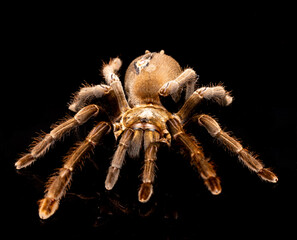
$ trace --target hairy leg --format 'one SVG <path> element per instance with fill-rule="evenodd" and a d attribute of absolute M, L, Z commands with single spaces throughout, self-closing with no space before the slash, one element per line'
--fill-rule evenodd
<path fill-rule="evenodd" d="M 183 123 L 186 122 L 191 115 L 192 112 L 199 103 L 204 99 L 208 100 L 212 100 L 223 106 L 227 106 L 231 103 L 233 99 L 232 98 L 229 94 L 224 88 L 223 86 L 215 86 L 213 87 L 203 87 L 196 90 L 187 100 L 182 107 L 176 114 L 181 120 Z"/>
<path fill-rule="evenodd" d="M 159 93 L 162 96 L 167 96 L 170 94 L 173 98 L 174 100 L 178 100 L 180 96 L 179 97 L 182 87 L 186 85 L 186 99 L 193 93 L 195 84 L 197 80 L 197 76 L 195 71 L 192 69 L 188 68 L 183 71 L 177 78 L 166 83 L 160 88 Z"/>
<path fill-rule="evenodd" d="M 101 84 L 99 85 L 92 86 L 90 85 L 85 85 L 76 93 L 75 94 L 71 103 L 69 106 L 69 109 L 74 112 L 76 112 L 86 105 L 89 101 L 94 99 L 96 98 L 100 98 L 109 93 L 110 91 L 110 86 L 104 85 L 105 84 Z"/>
<path fill-rule="evenodd" d="M 127 128 L 123 133 L 116 151 L 111 162 L 111 166 L 109 168 L 105 183 L 105 187 L 107 190 L 111 190 L 114 186 L 118 179 L 119 173 L 124 161 L 127 150 L 130 145 L 130 143 L 134 133 L 134 130 Z"/>
<path fill-rule="evenodd" d="M 120 68 L 122 64 L 121 60 L 118 58 L 113 58 L 115 59 L 111 59 L 109 63 L 104 65 L 102 71 L 104 77 L 106 81 L 111 87 L 113 89 L 117 99 L 119 106 L 121 112 L 123 113 L 129 109 L 131 109 L 130 108 L 126 99 L 122 85 L 122 84 L 119 78 L 116 73 Z"/>
<path fill-rule="evenodd" d="M 198 117 L 198 122 L 201 126 L 205 127 L 211 136 L 215 138 L 225 146 L 229 150 L 233 153 L 237 155 L 238 157 L 243 163 L 246 166 L 252 171 L 257 173 L 259 177 L 260 177 L 264 180 L 275 183 L 279 180 L 276 175 L 268 169 L 263 167 L 265 166 L 250 153 L 245 149 L 242 146 L 239 141 L 232 137 L 227 133 L 223 131 L 217 122 L 211 117 L 203 114 Z"/>
<path fill-rule="evenodd" d="M 139 157 L 141 148 L 142 148 L 143 142 L 143 134 L 144 134 L 142 129 L 134 129 L 133 139 L 132 137 L 131 142 L 129 147 L 127 151 L 128 155 L 132 158 L 136 158 Z"/>
<path fill-rule="evenodd" d="M 142 183 L 139 190 L 138 195 L 138 197 L 139 201 L 144 203 L 148 201 L 150 198 L 153 192 L 153 184 L 155 176 L 155 162 L 157 159 L 157 153 L 159 146 L 158 142 L 160 138 L 159 132 L 155 131 L 146 130 L 144 135 L 145 153 L 144 165 L 143 169 L 142 178 Z"/>
<path fill-rule="evenodd" d="M 87 121 L 92 117 L 97 115 L 99 111 L 99 107 L 93 104 L 87 106 L 83 108 L 72 118 L 66 120 L 61 123 L 55 125 L 51 131 L 51 132 L 47 134 L 43 137 L 37 140 L 27 154 L 23 155 L 15 164 L 16 168 L 19 169 L 26 167 L 31 164 L 37 159 L 45 154 L 54 143 L 59 140 L 77 126 L 81 125 Z"/>
<path fill-rule="evenodd" d="M 191 164 L 197 169 L 209 191 L 213 194 L 216 195 L 221 193 L 221 189 L 220 180 L 217 176 L 216 173 L 211 164 L 205 157 L 201 147 L 198 144 L 196 140 L 192 137 L 185 133 L 180 122 L 178 118 L 172 118 L 167 121 L 167 125 L 171 134 L 173 139 L 177 141 L 190 153 L 191 157 Z"/>
<path fill-rule="evenodd" d="M 111 127 L 107 122 L 99 122 L 91 131 L 83 142 L 82 142 L 65 158 L 65 162 L 63 166 L 57 173 L 57 174 L 50 178 L 47 184 L 47 188 L 46 193 L 43 199 L 39 201 L 39 214 L 40 218 L 44 219 L 48 218 L 55 213 L 59 205 L 60 199 L 65 195 L 67 187 L 69 187 L 73 171 L 78 166 L 82 159 L 88 155 L 95 147 L 99 143 L 103 136 L 107 134 L 110 131 Z"/>

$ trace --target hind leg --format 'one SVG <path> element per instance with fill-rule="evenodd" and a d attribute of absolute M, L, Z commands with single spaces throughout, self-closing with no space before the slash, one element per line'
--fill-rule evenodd
<path fill-rule="evenodd" d="M 93 129 L 89 134 L 86 139 L 77 146 L 74 151 L 65 158 L 65 162 L 63 166 L 57 173 L 57 174 L 50 178 L 47 184 L 47 188 L 46 193 L 43 199 L 39 201 L 39 215 L 41 219 L 46 219 L 53 215 L 58 208 L 60 200 L 65 194 L 67 189 L 70 185 L 71 178 L 74 170 L 78 166 L 82 159 L 88 155 L 94 148 L 98 144 L 102 137 L 108 133 L 111 128 L 107 122 L 99 122 Z"/>
<path fill-rule="evenodd" d="M 208 189 L 212 194 L 217 195 L 221 193 L 221 189 L 220 180 L 217 176 L 215 171 L 211 163 L 205 157 L 202 149 L 194 138 L 185 133 L 180 122 L 177 118 L 172 118 L 167 121 L 168 128 L 174 140 L 178 141 L 191 155 L 191 164 L 197 169 L 201 176 L 204 182 Z"/>
<path fill-rule="evenodd" d="M 257 173 L 258 176 L 264 180 L 275 183 L 279 180 L 273 172 L 266 168 L 264 168 L 264 165 L 242 146 L 239 141 L 232 137 L 227 133 L 223 131 L 217 122 L 211 117 L 203 114 L 198 117 L 198 122 L 201 126 L 205 127 L 211 136 L 215 138 L 221 143 L 229 150 L 233 153 L 237 155 L 238 157 L 243 163 L 246 166 L 252 171 Z"/>
<path fill-rule="evenodd" d="M 39 158 L 45 155 L 50 148 L 53 144 L 61 139 L 68 133 L 75 128 L 81 125 L 87 121 L 92 117 L 97 115 L 99 112 L 99 108 L 96 104 L 92 104 L 83 108 L 72 118 L 70 118 L 60 123 L 55 125 L 51 132 L 45 135 L 44 137 L 37 140 L 27 154 L 23 155 L 15 164 L 16 168 L 20 169 L 28 166 L 34 162 Z"/>

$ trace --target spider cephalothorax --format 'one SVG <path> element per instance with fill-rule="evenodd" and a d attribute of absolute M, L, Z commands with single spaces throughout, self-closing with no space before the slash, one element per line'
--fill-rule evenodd
<path fill-rule="evenodd" d="M 193 112 L 202 99 L 212 100 L 223 106 L 229 105 L 232 101 L 232 97 L 225 90 L 223 86 L 203 87 L 195 89 L 196 82 L 198 78 L 194 70 L 189 68 L 182 70 L 179 63 L 162 51 L 158 53 L 146 51 L 145 54 L 135 59 L 128 67 L 125 78 L 125 88 L 128 101 L 126 99 L 122 84 L 117 75 L 122 63 L 119 58 L 112 59 L 109 63 L 104 65 L 102 72 L 107 85 L 102 84 L 93 86 L 85 86 L 76 93 L 69 109 L 77 113 L 73 117 L 53 126 L 51 132 L 40 138 L 29 151 L 20 158 L 15 164 L 17 169 L 26 167 L 45 154 L 52 145 L 73 129 L 84 123 L 93 117 L 100 120 L 100 113 L 104 112 L 108 116 L 108 120 L 98 122 L 85 139 L 72 151 L 65 158 L 64 164 L 54 176 L 49 179 L 45 196 L 39 203 L 39 217 L 48 218 L 57 210 L 60 200 L 69 186 L 73 171 L 88 153 L 93 150 L 98 143 L 102 141 L 102 138 L 112 130 L 116 139 L 118 139 L 118 145 L 109 167 L 105 183 L 106 189 L 111 190 L 117 181 L 126 153 L 133 158 L 140 157 L 140 150 L 143 149 L 144 155 L 144 165 L 138 197 L 140 202 L 148 202 L 153 192 L 153 185 L 155 173 L 155 164 L 159 147 L 164 144 L 170 147 L 172 141 L 177 141 L 189 154 L 191 158 L 191 164 L 197 169 L 210 192 L 215 195 L 221 192 L 220 181 L 212 165 L 205 157 L 202 149 L 195 138 L 187 134 L 183 127 L 186 122 L 193 117 Z M 278 182 L 275 174 L 269 170 L 240 144 L 235 138 L 224 132 L 213 118 L 203 113 L 193 118 L 199 125 L 204 127 L 212 137 L 216 138 L 220 143 L 233 153 L 251 170 L 263 179 L 272 182 Z M 182 107 L 175 113 L 171 113 L 161 104 L 160 95 L 164 97 L 171 96 L 174 101 L 178 101 L 185 89 L 185 101 Z M 110 107 L 100 106 L 96 100 L 100 98 L 107 101 Z"/>

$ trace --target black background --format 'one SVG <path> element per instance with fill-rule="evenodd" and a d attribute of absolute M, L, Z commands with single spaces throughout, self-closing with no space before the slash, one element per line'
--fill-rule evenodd
<path fill-rule="evenodd" d="M 278 233 L 291 234 L 295 228 L 297 159 L 296 152 L 297 139 L 295 98 L 296 92 L 296 78 L 292 70 L 293 50 L 290 6 L 268 5 L 227 5 L 203 7 L 181 3 L 164 6 L 149 2 L 145 6 L 131 5 L 118 6 L 114 3 L 103 6 L 58 5 L 9 7 L 3 30 L 5 57 L 4 69 L 8 72 L 2 86 L 2 108 L 1 117 L 4 122 L 1 128 L 1 160 L 3 172 L 2 191 L 5 228 L 13 235 L 30 237 L 37 236 L 110 239 L 127 237 L 134 239 L 197 239 L 205 235 L 210 237 L 231 236 L 271 236 Z M 146 49 L 153 51 L 163 50 L 178 61 L 182 67 L 193 67 L 200 76 L 199 85 L 217 84 L 223 82 L 227 90 L 231 90 L 235 100 L 230 107 L 222 108 L 210 103 L 205 103 L 197 110 L 217 117 L 222 126 L 241 139 L 244 145 L 259 154 L 265 165 L 271 167 L 279 177 L 279 183 L 273 184 L 264 182 L 240 164 L 235 157 L 228 154 L 197 126 L 193 125 L 189 130 L 193 132 L 204 148 L 206 155 L 212 159 L 221 178 L 223 191 L 219 196 L 213 196 L 207 191 L 198 175 L 189 165 L 189 160 L 178 153 L 178 149 L 162 150 L 159 154 L 155 192 L 151 201 L 145 206 L 136 201 L 141 161 L 127 160 L 118 183 L 112 192 L 104 191 L 104 177 L 115 146 L 112 136 L 108 136 L 81 171 L 76 172 L 71 189 L 62 201 L 59 209 L 53 217 L 45 221 L 39 220 L 36 201 L 42 197 L 46 180 L 61 164 L 61 160 L 75 141 L 82 139 L 93 124 L 87 124 L 75 134 L 56 146 L 50 153 L 31 167 L 18 171 L 13 168 L 18 155 L 23 152 L 40 131 L 48 132 L 50 125 L 70 113 L 67 107 L 71 94 L 76 91 L 84 81 L 94 84 L 102 82 L 100 70 L 103 61 L 107 62 L 109 58 L 118 56 L 124 61 L 120 73 L 123 81 L 125 69 L 134 58 L 143 54 Z M 150 216 L 144 216 L 152 208 Z"/>

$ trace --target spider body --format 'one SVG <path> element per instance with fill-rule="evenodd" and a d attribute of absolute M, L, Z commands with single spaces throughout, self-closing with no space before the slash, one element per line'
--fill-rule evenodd
<path fill-rule="evenodd" d="M 153 193 L 153 186 L 155 175 L 155 169 L 158 149 L 163 145 L 170 147 L 172 141 L 175 141 L 189 153 L 191 163 L 198 171 L 206 186 L 211 193 L 217 196 L 221 191 L 221 184 L 211 162 L 205 158 L 202 148 L 194 136 L 190 136 L 185 130 L 185 124 L 188 120 L 192 119 L 207 130 L 210 135 L 216 139 L 233 154 L 237 155 L 240 161 L 262 179 L 271 182 L 277 182 L 277 177 L 272 171 L 266 168 L 259 160 L 243 147 L 239 141 L 222 130 L 218 122 L 208 115 L 202 114 L 192 117 L 196 107 L 203 99 L 212 100 L 223 106 L 229 105 L 232 101 L 230 94 L 221 86 L 195 88 L 198 77 L 193 69 L 188 68 L 183 70 L 175 59 L 165 54 L 163 50 L 159 53 L 146 51 L 145 54 L 133 60 L 126 71 L 125 80 L 125 88 L 128 102 L 117 73 L 121 66 L 120 58 L 111 59 L 109 63 L 104 65 L 102 71 L 106 84 L 82 87 L 75 95 L 69 109 L 77 113 L 74 116 L 54 125 L 49 133 L 39 138 L 27 153 L 22 156 L 15 164 L 18 170 L 31 164 L 46 153 L 55 142 L 60 140 L 64 135 L 92 118 L 100 118 L 101 112 L 106 112 L 108 120 L 98 122 L 85 139 L 81 142 L 65 157 L 63 166 L 49 180 L 44 198 L 39 203 L 39 216 L 44 219 L 50 217 L 58 208 L 60 201 L 70 184 L 73 173 L 77 167 L 102 140 L 105 135 L 112 131 L 118 142 L 117 148 L 113 156 L 105 181 L 105 188 L 111 190 L 117 181 L 127 153 L 132 158 L 144 158 L 144 164 L 141 177 L 141 184 L 138 194 L 139 202 L 147 202 Z M 171 97 L 175 101 L 181 100 L 181 91 L 185 91 L 185 101 L 181 108 L 175 113 L 169 112 L 161 103 L 160 96 Z M 96 99 L 106 98 L 110 105 L 104 107 L 94 103 Z M 140 156 L 143 151 L 144 157 Z"/>

